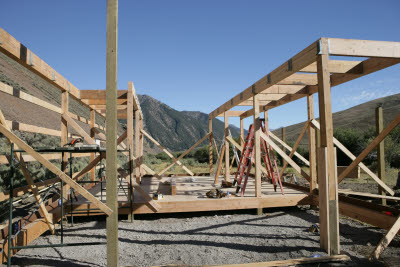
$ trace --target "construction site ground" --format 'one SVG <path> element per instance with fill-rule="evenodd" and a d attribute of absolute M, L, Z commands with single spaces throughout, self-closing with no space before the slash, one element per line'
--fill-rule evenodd
<path fill-rule="evenodd" d="M 264 209 L 264 215 L 256 215 L 255 209 L 230 212 L 214 212 L 136 215 L 133 224 L 122 216 L 119 226 L 120 265 L 125 266 L 155 266 L 171 264 L 183 266 L 189 266 L 244 263 L 312 257 L 316 255 L 326 255 L 319 246 L 319 234 L 310 232 L 308 227 L 318 222 L 318 212 L 311 209 L 307 206 L 300 207 L 276 208 Z M 106 245 L 91 246 L 54 248 L 27 249 L 21 251 L 11 260 L 14 266 L 106 266 Z M 340 222 L 341 252 L 350 256 L 352 262 L 331 264 L 330 266 L 384 266 L 384 263 L 370 263 L 367 258 L 386 231 L 341 216 Z M 82 218 L 75 219 L 75 223 L 73 227 L 68 223 L 65 229 L 65 243 L 72 242 L 106 242 L 105 217 Z M 387 262 L 399 262 L 400 237 L 396 237 L 382 255 L 383 259 Z M 44 235 L 33 242 L 33 244 L 56 244 L 60 242 L 60 236 Z"/>

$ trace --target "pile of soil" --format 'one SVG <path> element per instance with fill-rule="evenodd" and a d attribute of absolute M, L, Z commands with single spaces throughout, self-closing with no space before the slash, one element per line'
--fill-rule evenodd
<path fill-rule="evenodd" d="M 183 265 L 206 265 L 244 263 L 291 259 L 326 255 L 319 246 L 319 234 L 310 232 L 308 227 L 318 222 L 318 212 L 308 209 L 295 207 L 291 208 L 264 209 L 264 215 L 254 215 L 254 210 L 212 213 L 199 213 L 168 215 L 146 215 L 136 216 L 134 223 L 119 221 L 119 253 L 120 265 L 133 266 L 148 266 L 172 264 Z M 17 266 L 106 266 L 106 245 L 95 246 L 31 249 L 22 250 L 13 258 L 12 263 Z M 382 237 L 386 231 L 346 218 L 340 218 L 341 252 L 350 256 L 352 262 L 336 263 L 330 266 L 379 266 L 383 263 L 371 263 L 366 259 Z M 96 221 L 75 223 L 73 227 L 68 224 L 65 231 L 65 242 L 91 242 L 106 241 L 106 222 L 102 221 Z M 400 245 L 400 238 L 396 237 L 385 251 L 382 256 L 388 258 L 398 256 Z M 60 242 L 59 236 L 46 235 L 35 240 L 33 244 L 55 244 Z"/>

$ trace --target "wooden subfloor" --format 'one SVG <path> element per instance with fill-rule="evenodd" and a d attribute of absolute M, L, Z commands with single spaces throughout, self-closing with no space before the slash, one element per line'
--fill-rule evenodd
<path fill-rule="evenodd" d="M 213 185 L 214 177 L 206 176 L 182 176 L 175 177 L 176 183 L 176 195 L 172 197 L 170 185 L 162 183 L 155 177 L 149 177 L 143 178 L 141 185 L 144 191 L 152 195 L 157 192 L 164 194 L 164 198 L 156 202 L 162 207 L 157 213 L 189 212 L 200 211 L 227 210 L 260 208 L 294 206 L 301 204 L 310 204 L 311 198 L 308 194 L 288 187 L 284 187 L 284 195 L 282 195 L 279 187 L 274 191 L 273 185 L 267 182 L 262 182 L 262 196 L 258 198 L 254 196 L 255 192 L 254 179 L 250 177 L 246 189 L 244 197 L 236 196 L 235 188 L 221 189 L 225 192 L 230 191 L 230 196 L 226 198 L 216 199 L 211 199 L 206 197 L 206 192 L 212 189 L 219 188 Z M 134 192 L 133 214 L 154 213 L 152 209 L 148 207 L 142 196 L 138 193 Z M 126 181 L 122 185 L 124 189 L 119 188 L 119 214 L 127 214 L 130 212 L 130 206 L 126 194 L 128 193 Z M 96 208 L 82 197 L 78 197 L 78 201 L 73 202 L 74 209 L 79 209 Z M 100 184 L 88 190 L 100 199 L 101 195 Z M 103 197 L 102 201 L 106 202 L 106 192 L 104 183 Z M 102 213 L 95 211 L 87 211 L 87 216 L 90 213 Z M 171 178 L 163 178 L 167 181 Z"/>

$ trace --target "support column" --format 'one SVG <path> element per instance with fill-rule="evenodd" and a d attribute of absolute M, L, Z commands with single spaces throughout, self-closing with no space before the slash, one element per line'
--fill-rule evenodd
<path fill-rule="evenodd" d="M 107 182 L 106 189 L 106 198 L 107 206 L 114 212 L 106 218 L 107 238 L 107 266 L 119 266 L 118 239 L 118 207 L 117 184 L 117 54 L 118 10 L 118 0 L 107 0 L 107 31 L 106 76 L 106 149 L 107 153 L 106 162 L 106 178 Z"/>
<path fill-rule="evenodd" d="M 254 114 L 253 118 L 254 128 L 254 148 L 253 146 L 254 152 L 255 174 L 255 196 L 257 197 L 261 197 L 261 150 L 260 133 L 261 129 L 260 127 L 261 125 L 259 115 L 259 95 L 254 95 L 253 98 L 253 102 Z"/>
<path fill-rule="evenodd" d="M 265 124 L 264 122 L 265 126 L 266 133 L 268 133 L 269 127 L 268 112 L 268 110 L 264 111 L 264 116 Z"/>
<path fill-rule="evenodd" d="M 140 183 L 142 178 L 145 173 L 145 171 L 143 167 L 144 159 L 144 135 L 142 134 L 142 130 L 144 130 L 143 119 L 144 118 L 140 118 L 140 136 L 139 134 L 140 140 L 140 159 L 140 174 L 141 172 Z"/>
<path fill-rule="evenodd" d="M 244 129 L 243 118 L 240 118 L 240 145 L 243 146 L 244 146 Z"/>
<path fill-rule="evenodd" d="M 68 122 L 61 115 L 61 147 L 68 143 Z M 69 93 L 68 91 L 64 91 L 61 96 L 61 108 L 62 114 L 68 114 L 69 104 Z M 65 153 L 61 163 L 61 169 L 64 171 L 68 163 L 68 157 L 67 153 Z M 63 189 L 63 197 L 67 199 L 68 197 L 69 188 L 71 188 L 66 183 Z"/>
<path fill-rule="evenodd" d="M 209 168 L 210 176 L 214 175 L 213 174 L 213 142 L 212 119 L 210 119 L 209 122 L 209 133 L 211 133 L 209 137 Z"/>
<path fill-rule="evenodd" d="M 227 113 L 225 111 L 224 115 L 225 135 L 224 133 L 225 151 L 225 181 L 230 181 L 230 167 L 229 162 L 230 164 L 229 145 L 229 141 L 226 139 L 229 135 L 229 118 Z"/>
<path fill-rule="evenodd" d="M 316 137 L 315 128 L 313 128 L 310 122 L 308 129 L 309 145 L 309 151 L 310 173 L 310 193 L 316 193 L 317 183 L 317 167 L 316 146 Z M 313 95 L 308 95 L 307 98 L 307 107 L 308 119 L 309 121 L 315 118 L 314 111 L 314 100 Z"/>
<path fill-rule="evenodd" d="M 134 122 L 134 107 L 133 103 L 134 99 L 133 90 L 134 92 L 134 86 L 132 81 L 128 82 L 127 101 L 127 147 L 129 150 L 129 155 L 131 160 L 128 162 L 129 174 L 132 175 L 133 171 L 133 158 L 134 154 L 133 152 L 134 146 L 133 148 L 134 128 L 133 124 Z M 132 196 L 132 190 L 128 188 L 128 200 L 130 200 Z M 131 221 L 133 217 L 133 213 L 129 213 L 128 216 L 128 221 Z M 134 188 L 131 186 L 130 184 L 130 188 Z"/>
<path fill-rule="evenodd" d="M 136 157 L 135 164 L 135 171 L 136 183 L 140 183 L 141 178 L 140 163 L 140 114 L 139 110 L 136 110 L 135 113 L 135 153 Z"/>
<path fill-rule="evenodd" d="M 90 111 L 90 136 L 94 141 L 95 139 L 95 111 L 96 110 L 92 109 Z M 94 181 L 95 179 L 95 167 L 91 169 L 90 173 L 90 177 L 91 181 Z M 90 153 L 90 162 L 92 162 L 93 161 L 95 157 L 95 153 Z M 94 185 L 93 183 L 92 185 Z"/>
<path fill-rule="evenodd" d="M 384 140 L 382 140 L 377 146 L 377 151 L 378 171 L 378 176 L 384 183 L 386 182 L 385 171 L 385 161 L 384 144 Z M 378 106 L 375 110 L 376 118 L 376 135 L 380 134 L 384 128 L 383 117 L 383 111 L 382 106 Z M 380 187 L 377 189 L 379 190 L 379 194 L 384 195 L 386 195 L 384 190 Z M 386 205 L 386 199 L 381 199 L 381 201 L 382 205 Z"/>
<path fill-rule="evenodd" d="M 321 52 L 317 57 L 318 94 L 319 102 L 319 111 L 321 123 L 320 133 L 321 145 L 318 156 L 319 160 L 318 178 L 319 184 L 320 227 L 321 247 L 327 251 L 331 255 L 336 255 L 340 253 L 339 238 L 338 196 L 337 189 L 337 176 L 335 152 L 333 142 L 333 126 L 331 100 L 330 75 L 328 67 L 329 63 L 328 44 L 326 39 L 322 39 L 320 46 Z"/>

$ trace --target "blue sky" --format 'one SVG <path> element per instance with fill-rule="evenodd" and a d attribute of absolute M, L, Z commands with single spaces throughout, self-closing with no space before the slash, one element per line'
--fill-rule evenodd
<path fill-rule="evenodd" d="M 119 62 L 118 77 L 119 89 L 126 89 L 128 81 L 133 81 L 138 94 L 147 94 L 179 110 L 196 110 L 209 113 L 271 71 L 320 37 L 328 37 L 396 41 L 400 41 L 400 1 L 250 1 L 206 1 L 143 1 L 119 0 Z M 23 0 L 2 0 L 0 7 L 0 26 L 32 50 L 80 89 L 105 89 L 106 0 L 37 1 Z M 334 112 L 380 97 L 400 93 L 400 65 L 333 88 L 332 92 Z M 306 120 L 306 105 L 304 99 L 270 110 L 270 124 L 272 129 Z M 238 126 L 238 120 L 230 121 Z"/>

